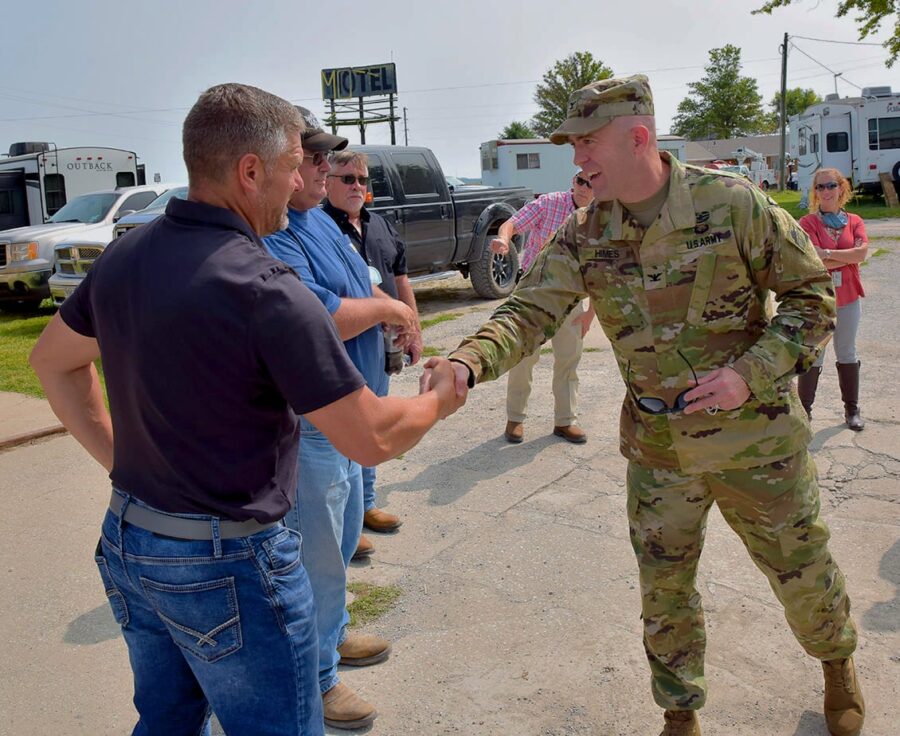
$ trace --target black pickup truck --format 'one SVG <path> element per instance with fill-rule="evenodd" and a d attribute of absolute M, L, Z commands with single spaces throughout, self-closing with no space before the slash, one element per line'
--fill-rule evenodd
<path fill-rule="evenodd" d="M 532 190 L 522 187 L 495 188 L 481 187 L 449 187 L 437 159 L 428 148 L 364 145 L 352 148 L 367 154 L 372 200 L 367 206 L 390 221 L 405 241 L 407 248 L 407 266 L 411 277 L 441 273 L 455 269 L 471 279 L 475 291 L 485 298 L 502 298 L 513 291 L 518 270 L 518 253 L 512 247 L 507 256 L 493 255 L 488 245 L 501 224 L 533 197 Z"/>

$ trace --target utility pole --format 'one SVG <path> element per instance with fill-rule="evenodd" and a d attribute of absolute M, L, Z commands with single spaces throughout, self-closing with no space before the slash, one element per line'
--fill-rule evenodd
<path fill-rule="evenodd" d="M 403 110 L 404 137 L 404 145 L 408 147 L 408 138 L 407 115 L 407 109 L 404 105 Z"/>
<path fill-rule="evenodd" d="M 789 36 L 785 31 L 783 43 L 781 47 L 782 58 L 781 77 L 781 87 L 780 110 L 779 114 L 780 122 L 780 147 L 779 170 L 779 190 L 783 192 L 786 188 L 786 93 L 787 71 L 788 45 Z"/>

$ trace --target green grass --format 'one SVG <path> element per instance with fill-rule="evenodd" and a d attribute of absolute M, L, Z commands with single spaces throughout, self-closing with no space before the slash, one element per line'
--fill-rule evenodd
<path fill-rule="evenodd" d="M 870 263 L 872 259 L 885 256 L 890 254 L 892 252 L 890 250 L 883 248 L 878 248 L 873 251 L 869 253 L 867 259 L 861 264 L 861 267 L 865 267 Z"/>
<path fill-rule="evenodd" d="M 0 312 L 0 390 L 19 393 L 38 398 L 46 398 L 36 375 L 28 363 L 28 357 L 36 341 L 56 310 L 45 300 L 39 310 L 33 313 L 14 313 Z M 97 360 L 97 369 L 105 397 L 105 381 L 101 365 Z"/>
<path fill-rule="evenodd" d="M 439 348 L 432 346 L 423 346 L 422 357 L 438 357 L 443 355 L 444 351 Z"/>
<path fill-rule="evenodd" d="M 401 589 L 396 586 L 377 586 L 362 582 L 349 583 L 347 589 L 356 596 L 354 600 L 348 607 L 350 618 L 350 627 L 356 627 L 366 624 L 378 618 L 391 610 L 396 604 L 402 593 Z"/>
<path fill-rule="evenodd" d="M 460 313 L 445 313 L 429 319 L 421 320 L 420 325 L 423 330 L 429 327 L 445 322 L 455 320 L 463 315 Z"/>
<path fill-rule="evenodd" d="M 56 310 L 50 308 L 42 308 L 34 314 L 0 313 L 0 391 L 10 391 L 43 398 L 44 394 L 36 375 L 28 364 L 28 356 L 37 339 Z"/>
<path fill-rule="evenodd" d="M 869 196 L 856 196 L 846 206 L 847 211 L 855 213 L 864 219 L 874 219 L 894 217 L 900 217 L 900 208 L 888 208 L 881 197 Z M 802 194 L 797 191 L 787 191 L 781 192 L 773 191 L 769 194 L 777 203 L 785 209 L 796 219 L 808 214 L 808 210 L 800 209 L 799 204 Z"/>

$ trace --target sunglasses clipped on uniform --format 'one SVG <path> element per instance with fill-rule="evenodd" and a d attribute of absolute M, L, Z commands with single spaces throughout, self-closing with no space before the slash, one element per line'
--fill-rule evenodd
<path fill-rule="evenodd" d="M 685 398 L 687 393 L 692 390 L 694 386 L 687 388 L 677 396 L 673 405 L 669 406 L 663 399 L 656 397 L 638 396 L 635 391 L 630 381 L 631 369 L 629 360 L 626 373 L 626 383 L 627 389 L 631 394 L 639 410 L 645 413 L 653 415 L 660 415 L 671 414 L 683 411 L 689 403 Z M 695 386 L 699 383 L 693 367 L 679 349 L 678 354 L 691 371 Z M 706 412 L 711 415 L 718 411 L 718 406 L 710 408 L 706 408 Z"/>
<path fill-rule="evenodd" d="M 329 178 L 338 178 L 345 186 L 351 186 L 357 181 L 361 187 L 366 187 L 370 178 L 369 176 L 356 176 L 348 174 L 344 175 L 328 174 Z"/>
<path fill-rule="evenodd" d="M 818 191 L 829 190 L 833 190 L 838 188 L 839 184 L 835 182 L 828 182 L 826 183 L 816 184 L 814 188 Z"/>

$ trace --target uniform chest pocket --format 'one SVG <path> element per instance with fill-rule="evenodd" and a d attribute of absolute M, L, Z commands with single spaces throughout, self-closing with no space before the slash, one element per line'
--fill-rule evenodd
<path fill-rule="evenodd" d="M 581 266 L 586 288 L 603 329 L 611 339 L 619 339 L 642 328 L 645 322 L 642 315 L 640 296 L 643 292 L 643 284 L 640 268 L 633 258 L 630 252 L 620 248 L 606 250 L 600 249 L 602 257 L 583 260 Z"/>
<path fill-rule="evenodd" d="M 750 302 L 754 297 L 754 290 L 745 263 L 735 248 L 719 248 L 703 252 L 698 259 L 686 317 L 687 324 L 701 326 L 713 332 L 727 332 L 747 326 Z"/>

